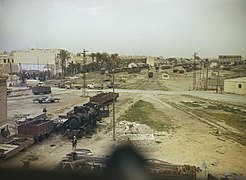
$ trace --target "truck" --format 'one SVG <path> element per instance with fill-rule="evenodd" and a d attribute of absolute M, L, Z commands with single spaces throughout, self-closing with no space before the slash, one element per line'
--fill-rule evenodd
<path fill-rule="evenodd" d="M 38 80 L 32 79 L 28 79 L 26 82 L 26 86 L 31 88 L 39 85 L 40 81 Z"/>
<path fill-rule="evenodd" d="M 36 86 L 32 88 L 33 95 L 34 94 L 36 95 L 41 94 L 49 94 L 53 91 L 51 91 L 51 87 L 49 86 Z"/>

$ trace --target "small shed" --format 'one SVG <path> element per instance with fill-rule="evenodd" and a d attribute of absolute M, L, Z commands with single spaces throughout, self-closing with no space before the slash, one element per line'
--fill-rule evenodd
<path fill-rule="evenodd" d="M 246 77 L 242 77 L 240 78 L 230 79 L 226 79 L 224 82 L 224 92 L 228 93 L 239 94 L 246 94 Z"/>
<path fill-rule="evenodd" d="M 161 79 L 162 79 L 166 80 L 170 78 L 169 74 L 163 73 L 161 75 Z"/>

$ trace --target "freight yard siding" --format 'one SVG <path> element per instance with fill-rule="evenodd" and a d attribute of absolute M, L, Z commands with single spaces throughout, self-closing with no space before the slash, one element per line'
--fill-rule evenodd
<path fill-rule="evenodd" d="M 245 95 L 246 93 L 246 77 L 241 77 L 243 78 L 229 79 L 225 80 L 224 83 L 224 91 L 227 93 L 240 94 Z"/>
<path fill-rule="evenodd" d="M 7 94 L 6 79 L 4 78 L 0 78 L 0 125 L 5 123 L 7 119 Z"/>

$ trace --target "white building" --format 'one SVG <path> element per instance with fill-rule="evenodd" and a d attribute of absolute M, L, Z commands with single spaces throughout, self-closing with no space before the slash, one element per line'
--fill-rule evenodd
<path fill-rule="evenodd" d="M 29 49 L 31 50 L 21 51 L 13 51 L 13 58 L 16 63 L 21 63 L 22 65 L 23 70 L 43 70 L 44 65 L 51 64 L 55 64 L 55 59 L 57 58 L 57 54 L 59 54 L 60 50 L 58 49 Z"/>
<path fill-rule="evenodd" d="M 161 56 L 157 57 L 147 57 L 146 61 L 146 65 L 147 64 L 152 67 L 157 66 L 161 66 L 159 65 L 164 64 L 165 61 L 163 57 Z"/>
<path fill-rule="evenodd" d="M 246 94 L 246 77 L 241 77 L 243 78 L 227 79 L 224 81 L 224 92 L 228 93 L 239 94 Z"/>
<path fill-rule="evenodd" d="M 11 53 L 3 52 L 5 53 L 1 53 L 0 56 L 0 74 L 7 74 L 14 73 L 18 72 L 18 66 L 15 62 L 13 58 L 13 54 Z"/>
<path fill-rule="evenodd" d="M 147 64 L 152 67 L 154 67 L 156 60 L 156 58 L 154 57 L 148 57 L 146 60 L 146 64 Z"/>

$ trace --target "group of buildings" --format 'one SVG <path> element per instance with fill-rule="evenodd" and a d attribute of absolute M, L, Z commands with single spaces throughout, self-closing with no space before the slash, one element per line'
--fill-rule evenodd
<path fill-rule="evenodd" d="M 20 70 L 35 71 L 47 71 L 49 70 L 52 75 L 57 75 L 55 74 L 61 73 L 61 61 L 59 57 L 59 54 L 61 49 L 47 49 L 33 48 L 33 49 L 18 51 L 6 52 L 0 53 L 0 74 L 7 74 L 16 73 L 20 71 Z M 83 57 L 70 53 L 70 56 L 67 62 L 67 66 L 70 63 L 83 63 Z M 86 55 L 86 63 L 92 62 L 92 58 L 88 55 Z"/>
<path fill-rule="evenodd" d="M 62 67 L 61 60 L 59 56 L 61 49 L 47 49 L 33 48 L 33 49 L 17 51 L 7 52 L 0 53 L 0 74 L 14 74 L 20 72 L 21 70 L 32 71 L 49 71 L 52 77 L 57 77 L 62 71 Z M 194 60 L 190 59 L 180 58 L 170 58 L 166 59 L 161 56 L 157 57 L 145 56 L 126 56 L 122 55 L 118 57 L 125 60 L 136 60 L 132 62 L 129 61 L 128 67 L 132 67 L 146 65 L 146 64 L 151 67 L 160 66 L 164 66 L 170 64 L 170 63 L 175 65 L 180 64 L 190 64 L 192 68 Z M 218 58 L 208 60 L 211 62 L 210 66 L 214 62 L 221 65 L 227 65 L 245 63 L 241 55 L 219 55 Z M 244 81 L 240 84 L 234 86 L 236 86 L 233 91 L 230 92 L 226 86 L 230 85 L 238 81 L 235 80 L 231 81 L 225 81 L 225 92 L 235 93 L 236 92 L 240 94 L 245 93 L 244 87 L 245 89 Z M 80 63 L 82 67 L 84 62 L 81 53 L 76 54 L 70 53 L 69 58 L 66 63 L 67 67 L 71 63 L 75 64 Z M 88 52 L 86 55 L 86 64 L 93 62 L 92 56 Z M 139 61 L 139 64 L 134 62 Z M 13 82 L 14 77 L 12 77 Z M 167 77 L 163 77 L 164 79 Z"/>
<path fill-rule="evenodd" d="M 61 72 L 61 64 L 60 60 L 59 55 L 61 49 L 47 49 L 33 48 L 33 49 L 17 51 L 7 52 L 0 53 L 0 74 L 4 74 L 17 73 L 20 69 L 25 70 L 32 70 L 43 71 L 48 70 L 54 75 Z M 161 56 L 159 57 L 141 56 L 125 56 L 121 55 L 120 58 L 125 59 L 146 59 L 146 64 L 153 67 L 169 59 L 165 59 Z M 237 63 L 242 61 L 242 56 L 238 55 L 219 55 L 217 59 L 221 64 L 229 64 L 233 62 Z M 83 63 L 83 57 L 76 54 L 70 53 L 70 57 L 68 60 L 67 64 L 72 63 Z M 92 62 L 92 58 L 88 53 L 86 56 L 86 63 Z M 176 60 L 183 60 L 185 59 L 179 58 L 173 58 Z"/>

